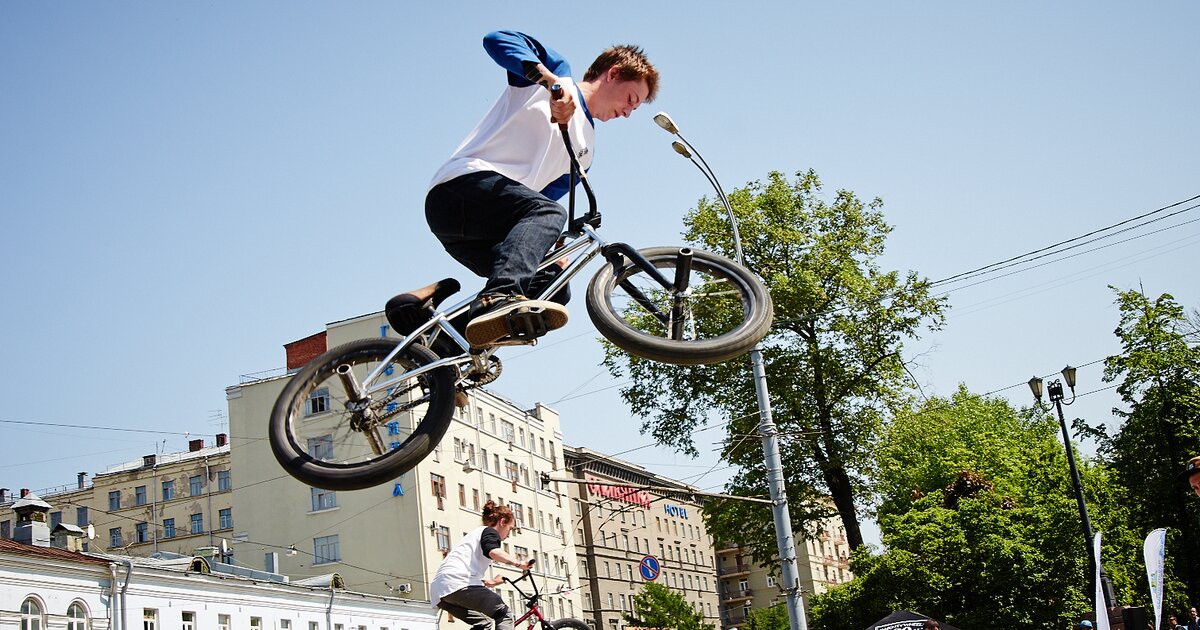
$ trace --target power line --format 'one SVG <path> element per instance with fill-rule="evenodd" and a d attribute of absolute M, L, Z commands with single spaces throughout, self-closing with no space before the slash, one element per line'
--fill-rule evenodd
<path fill-rule="evenodd" d="M 1034 255 L 1056 249 L 1064 245 L 1072 243 L 1148 217 L 1181 205 L 1189 203 L 1200 199 L 1200 195 L 1196 195 L 1190 198 L 1179 201 L 1157 209 L 1093 231 L 1044 247 L 1000 261 L 983 266 L 969 271 L 963 272 L 930 283 L 935 286 L 953 281 L 959 278 L 980 272 Z M 1192 209 L 1199 206 L 1193 206 L 1179 212 Z"/>

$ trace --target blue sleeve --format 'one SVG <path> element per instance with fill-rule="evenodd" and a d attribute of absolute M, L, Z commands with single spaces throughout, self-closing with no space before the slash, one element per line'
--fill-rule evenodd
<path fill-rule="evenodd" d="M 483 42 L 485 50 L 496 63 L 508 71 L 509 84 L 516 87 L 526 87 L 534 84 L 525 78 L 524 62 L 539 62 L 557 76 L 571 76 L 570 66 L 560 54 L 529 36 L 515 31 L 495 31 L 485 36 Z"/>
<path fill-rule="evenodd" d="M 569 192 L 570 184 L 570 174 L 568 173 L 553 181 L 540 192 L 548 198 L 554 200 L 560 199 Z"/>

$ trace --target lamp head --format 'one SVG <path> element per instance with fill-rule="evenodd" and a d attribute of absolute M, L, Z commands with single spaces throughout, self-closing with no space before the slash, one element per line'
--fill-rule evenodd
<path fill-rule="evenodd" d="M 1067 365 L 1061 372 L 1064 380 L 1072 392 L 1074 392 L 1076 381 L 1076 368 Z"/>
<path fill-rule="evenodd" d="M 1028 381 L 1028 385 L 1036 400 L 1040 404 L 1042 399 L 1043 389 L 1043 382 L 1041 378 L 1035 376 Z"/>
<path fill-rule="evenodd" d="M 679 132 L 675 124 L 669 115 L 664 112 L 660 112 L 653 117 L 656 124 L 673 135 L 677 135 Z"/>
<path fill-rule="evenodd" d="M 691 159 L 692 155 L 690 151 L 684 145 L 684 144 L 678 141 L 674 141 L 672 144 L 673 149 L 682 156 L 686 158 Z"/>

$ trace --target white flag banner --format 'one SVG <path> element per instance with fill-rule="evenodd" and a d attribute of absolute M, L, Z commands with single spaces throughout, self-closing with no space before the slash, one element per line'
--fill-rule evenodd
<path fill-rule="evenodd" d="M 1165 562 L 1165 545 L 1166 529 L 1158 528 L 1149 533 L 1144 542 L 1144 559 L 1147 572 L 1154 614 L 1153 625 L 1156 629 L 1162 621 L 1162 604 L 1164 584 Z"/>
<path fill-rule="evenodd" d="M 1095 555 L 1094 560 L 1096 569 L 1094 578 L 1095 588 L 1095 603 L 1096 619 L 1095 630 L 1111 630 L 1108 615 L 1101 579 L 1101 532 L 1097 531 L 1094 538 L 1094 551 Z"/>

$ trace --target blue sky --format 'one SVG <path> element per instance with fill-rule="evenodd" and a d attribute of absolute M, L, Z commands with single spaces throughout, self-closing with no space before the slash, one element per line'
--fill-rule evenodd
<path fill-rule="evenodd" d="M 682 214 L 711 190 L 650 119 L 659 110 L 668 111 L 730 189 L 775 171 L 817 170 L 831 199 L 839 188 L 881 199 L 893 231 L 882 265 L 939 279 L 1032 250 L 1200 194 L 1196 154 L 1200 6 L 1183 1 L 1151 3 L 722 3 L 650 3 L 583 10 L 523 2 L 4 3 L 0 8 L 0 204 L 4 217 L 0 322 L 6 335 L 0 378 L 12 395 L 1 414 L 0 487 L 43 489 L 154 451 L 186 449 L 184 432 L 207 437 L 223 429 L 224 389 L 245 374 L 283 366 L 283 344 L 321 330 L 325 323 L 376 311 L 395 293 L 451 274 L 478 288 L 428 234 L 421 211 L 428 179 L 499 94 L 505 77 L 483 53 L 479 40 L 489 29 L 516 28 L 537 36 L 572 60 L 577 77 L 604 45 L 640 43 L 664 75 L 659 99 L 627 119 L 600 124 L 593 180 L 605 216 L 604 235 L 640 246 L 679 244 Z M 1194 279 L 1200 231 L 1191 211 L 1155 226 L 1173 229 L 952 293 L 947 328 L 906 346 L 925 395 L 949 395 L 961 381 L 976 392 L 994 391 L 1116 352 L 1113 286 L 1172 293 L 1189 308 L 1200 304 Z M 621 404 L 580 300 L 571 323 L 531 352 L 514 348 L 496 390 L 524 405 L 546 402 L 563 413 L 566 441 L 613 453 L 650 443 Z M 660 473 L 710 487 L 727 476 L 711 453 L 697 461 L 649 447 L 622 456 Z M 1106 422 L 1118 401 L 1110 389 L 1079 398 L 1071 414 Z M 1103 388 L 1100 364 L 1080 368 L 1080 393 Z M 1000 392 L 1022 406 L 1031 399 L 1024 385 Z M 45 424 L 108 426 L 136 431 L 98 431 Z"/>

